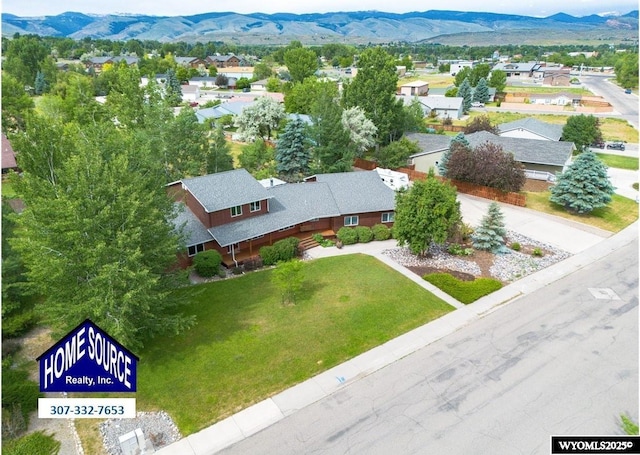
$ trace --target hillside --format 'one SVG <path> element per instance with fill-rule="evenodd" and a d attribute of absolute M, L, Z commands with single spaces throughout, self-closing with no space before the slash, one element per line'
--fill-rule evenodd
<path fill-rule="evenodd" d="M 114 40 L 156 40 L 161 42 L 184 41 L 219 41 L 243 44 L 272 44 L 287 43 L 295 39 L 307 44 L 320 44 L 334 42 L 348 43 L 415 42 L 426 41 L 448 43 L 449 38 L 457 42 L 480 44 L 511 43 L 543 44 L 551 36 L 569 38 L 575 42 L 588 40 L 616 42 L 638 39 L 638 11 L 615 17 L 588 16 L 576 17 L 565 14 L 558 14 L 546 18 L 478 12 L 432 11 L 399 14 L 371 11 L 326 13 L 320 14 L 240 14 L 232 12 L 218 12 L 187 16 L 103 15 L 90 15 L 77 12 L 67 12 L 56 16 L 20 17 L 6 13 L 2 14 L 2 36 L 11 36 L 15 33 L 65 37 L 80 39 L 87 37 Z"/>

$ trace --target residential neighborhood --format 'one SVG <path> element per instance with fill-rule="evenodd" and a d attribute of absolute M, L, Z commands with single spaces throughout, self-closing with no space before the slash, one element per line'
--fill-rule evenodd
<path fill-rule="evenodd" d="M 110 40 L 16 33 L 2 38 L 3 454 L 122 454 L 423 453 L 547 453 L 551 435 L 598 434 L 629 438 L 638 434 L 638 272 L 639 144 L 637 47 L 624 40 L 599 44 L 450 45 L 426 41 L 387 43 L 332 42 L 275 44 L 262 35 L 260 45 L 198 39 L 182 42 L 129 39 Z M 101 400 L 123 400 L 134 409 L 86 417 L 58 412 L 88 399 L 97 410 Z M 236 32 L 250 35 L 257 23 Z"/>

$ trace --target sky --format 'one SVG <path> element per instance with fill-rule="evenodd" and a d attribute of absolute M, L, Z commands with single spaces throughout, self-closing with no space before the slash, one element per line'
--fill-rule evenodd
<path fill-rule="evenodd" d="M 616 12 L 622 15 L 638 8 L 638 0 L 526 0 L 522 1 L 506 0 L 449 0 L 445 2 L 422 2 L 414 0 L 396 0 L 392 2 L 384 0 L 307 0 L 296 2 L 289 0 L 235 0 L 222 6 L 215 5 L 223 2 L 209 2 L 205 0 L 181 0 L 177 1 L 159 0 L 2 0 L 1 7 L 3 13 L 9 13 L 21 16 L 35 16 L 54 15 L 69 11 L 97 14 L 119 13 L 142 14 L 161 16 L 181 16 L 212 12 L 232 11 L 239 13 L 271 13 L 281 12 L 301 14 L 330 12 L 375 10 L 384 12 L 403 13 L 414 11 L 440 10 L 445 9 L 455 11 L 476 11 L 544 17 L 562 12 L 576 16 Z"/>

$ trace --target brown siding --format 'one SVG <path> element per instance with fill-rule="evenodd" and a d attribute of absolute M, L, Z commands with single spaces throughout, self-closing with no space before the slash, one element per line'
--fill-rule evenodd
<path fill-rule="evenodd" d="M 232 217 L 230 208 L 211 213 L 210 215 L 211 225 L 207 226 L 208 227 L 217 226 L 233 222 L 268 213 L 267 208 L 268 200 L 263 200 L 261 201 L 260 211 L 250 212 L 250 204 L 246 204 L 242 205 L 242 215 Z"/>

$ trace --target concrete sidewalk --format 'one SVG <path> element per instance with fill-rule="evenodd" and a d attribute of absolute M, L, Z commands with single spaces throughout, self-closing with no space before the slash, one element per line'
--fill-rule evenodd
<path fill-rule="evenodd" d="M 566 243 L 563 249 L 577 253 L 568 259 L 525 277 L 469 305 L 463 306 L 456 305 L 457 309 L 438 319 L 411 331 L 280 393 L 158 451 L 162 455 L 210 455 L 248 437 L 305 407 L 333 393 L 343 387 L 384 367 L 461 328 L 523 295 L 545 286 L 576 271 L 619 248 L 632 242 L 638 235 L 638 222 L 612 236 L 585 226 L 568 224 L 553 217 L 547 219 L 539 216 L 537 220 L 526 209 L 504 208 L 508 227 L 519 232 L 523 230 L 536 234 L 533 238 L 540 241 L 552 240 L 555 235 L 560 238 L 554 242 Z M 320 257 L 335 254 L 349 254 L 357 252 L 373 255 L 382 259 L 381 251 L 395 246 L 394 240 L 346 247 L 340 250 L 335 248 L 317 249 L 312 252 L 312 257 Z M 465 201 L 463 211 L 466 220 L 467 214 L 484 215 L 489 202 L 458 196 Z M 395 268 L 388 257 L 384 262 Z M 554 232 L 557 228 L 561 233 Z"/>

